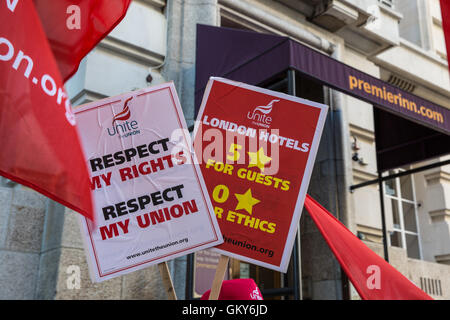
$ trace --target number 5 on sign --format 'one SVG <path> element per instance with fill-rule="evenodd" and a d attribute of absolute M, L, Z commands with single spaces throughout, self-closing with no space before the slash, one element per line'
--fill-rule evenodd
<path fill-rule="evenodd" d="M 241 152 L 237 151 L 242 149 L 242 146 L 234 143 L 230 144 L 229 153 L 231 153 L 231 155 L 227 155 L 227 160 L 234 162 L 238 161 L 240 158 L 240 153 Z"/>

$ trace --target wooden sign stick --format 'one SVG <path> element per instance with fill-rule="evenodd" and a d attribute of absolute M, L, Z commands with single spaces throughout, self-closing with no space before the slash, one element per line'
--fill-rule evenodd
<path fill-rule="evenodd" d="M 163 262 L 158 264 L 159 269 L 162 279 L 162 281 L 166 290 L 167 295 L 170 301 L 171 300 L 177 300 L 176 292 L 175 291 L 171 277 L 167 262 Z"/>
<path fill-rule="evenodd" d="M 218 264 L 210 292 L 209 300 L 218 300 L 223 280 L 228 267 L 229 257 L 222 255 L 221 254 L 219 260 Z"/>

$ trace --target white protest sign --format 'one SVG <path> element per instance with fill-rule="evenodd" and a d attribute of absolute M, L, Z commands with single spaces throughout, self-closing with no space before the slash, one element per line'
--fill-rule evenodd
<path fill-rule="evenodd" d="M 92 280 L 98 282 L 140 269 L 222 243 L 222 238 L 199 167 L 192 158 L 190 139 L 173 82 L 105 99 L 79 107 L 75 113 L 91 179 L 91 185 L 95 206 L 96 226 L 84 218 L 80 218 L 89 267 Z"/>

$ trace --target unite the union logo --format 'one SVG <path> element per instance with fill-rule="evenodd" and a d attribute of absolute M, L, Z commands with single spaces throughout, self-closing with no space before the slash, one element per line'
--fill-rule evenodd
<path fill-rule="evenodd" d="M 272 118 L 268 115 L 272 112 L 273 104 L 280 101 L 281 100 L 275 99 L 274 99 L 264 106 L 259 106 L 255 107 L 253 111 L 247 113 L 247 117 L 249 120 L 253 120 L 252 122 L 257 125 L 260 126 L 268 128 L 272 122 Z"/>
<path fill-rule="evenodd" d="M 127 120 L 129 119 L 131 115 L 130 110 L 128 106 L 129 101 L 133 99 L 133 97 L 130 97 L 125 101 L 124 106 L 122 111 L 113 117 L 112 124 L 113 126 L 115 122 L 121 120 Z"/>
<path fill-rule="evenodd" d="M 130 101 L 135 97 L 129 97 L 124 103 L 122 111 L 115 115 L 112 119 L 112 127 L 107 129 L 108 134 L 111 136 L 118 134 L 122 138 L 140 133 L 140 130 L 138 130 L 138 123 L 136 120 L 128 121 L 131 116 L 131 112 L 129 106 Z M 123 123 L 115 123 L 120 120 Z"/>

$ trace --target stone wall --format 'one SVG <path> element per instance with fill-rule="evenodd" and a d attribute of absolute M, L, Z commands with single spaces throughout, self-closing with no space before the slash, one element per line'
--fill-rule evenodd
<path fill-rule="evenodd" d="M 389 247 L 389 252 L 390 264 L 416 285 L 430 295 L 433 299 L 440 300 L 446 300 L 450 299 L 450 292 L 448 288 L 450 288 L 450 266 L 445 264 L 436 263 L 422 260 L 412 259 L 407 257 L 406 250 L 395 247 Z M 365 241 L 366 245 L 383 258 L 383 247 L 381 244 Z M 357 294 L 353 289 L 352 298 L 358 298 Z"/>
<path fill-rule="evenodd" d="M 3 180 L 0 190 L 0 299 L 143 299 L 167 299 L 157 267 L 152 267 L 101 283 L 95 284 L 90 280 L 78 222 L 79 215 L 30 189 Z M 75 281 L 79 274 L 80 278 L 79 287 Z"/>
<path fill-rule="evenodd" d="M 51 201 L 33 191 L 10 182 L 3 178 L 0 178 L 2 181 L 0 189 L 0 280 L 1 286 L 0 295 L 0 299 L 34 299 L 36 291 L 43 236 L 44 223 L 48 204 Z"/>

